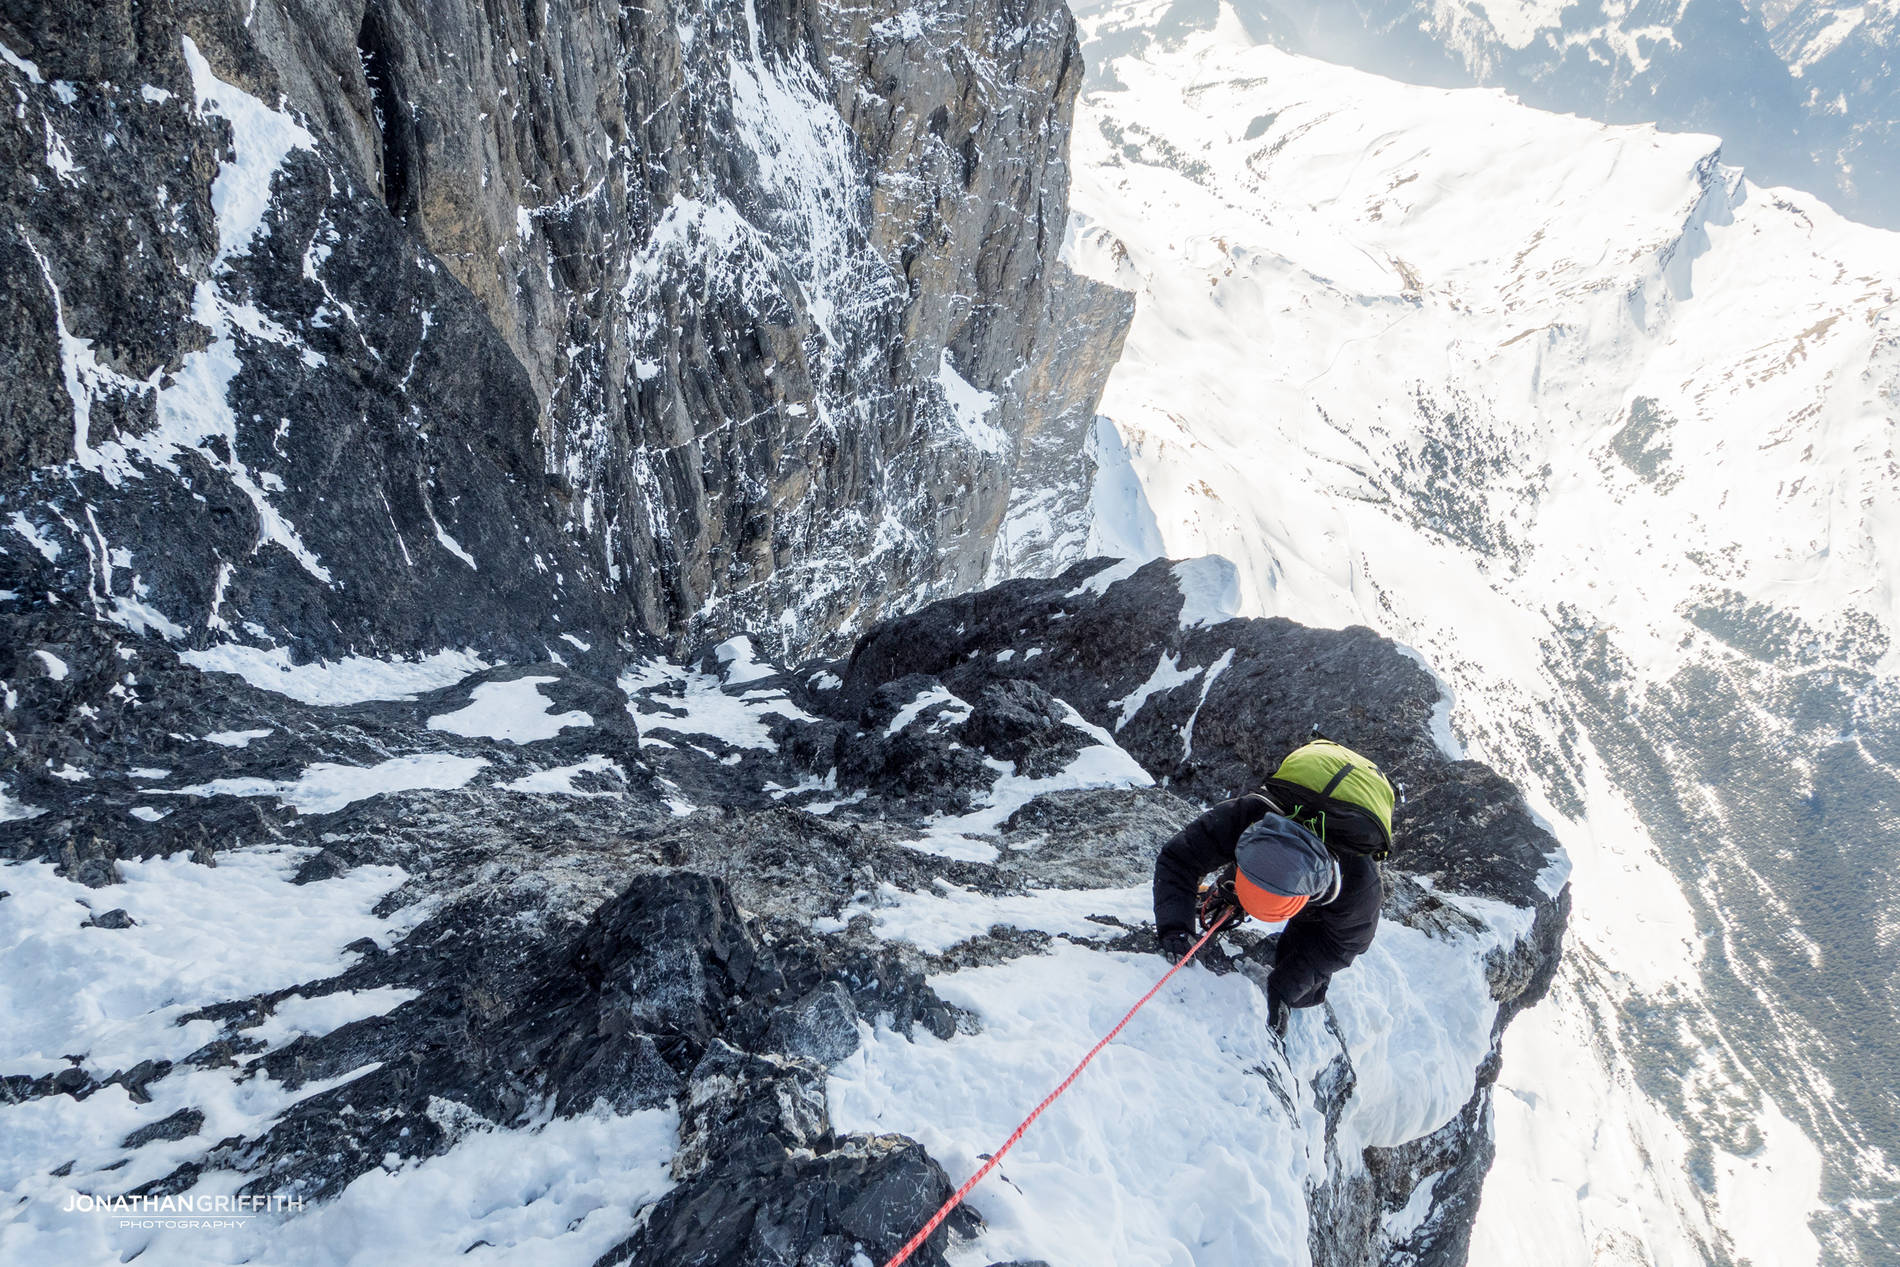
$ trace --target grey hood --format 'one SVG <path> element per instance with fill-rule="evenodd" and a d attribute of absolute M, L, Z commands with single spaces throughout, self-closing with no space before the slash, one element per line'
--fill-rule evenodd
<path fill-rule="evenodd" d="M 1236 846 L 1236 865 L 1241 874 L 1259 887 L 1283 896 L 1302 896 L 1324 902 L 1336 894 L 1339 884 L 1339 869 L 1329 850 L 1312 832 L 1287 817 L 1270 813 L 1244 830 Z"/>

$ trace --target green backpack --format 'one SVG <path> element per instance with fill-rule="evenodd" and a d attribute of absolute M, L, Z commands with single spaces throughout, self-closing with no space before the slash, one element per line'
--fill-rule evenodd
<path fill-rule="evenodd" d="M 1391 820 L 1396 797 L 1392 785 L 1371 760 L 1331 740 L 1319 739 L 1301 746 L 1284 759 L 1272 777 L 1265 780 L 1265 789 L 1285 814 L 1317 834 L 1330 848 L 1385 860 L 1393 848 Z"/>

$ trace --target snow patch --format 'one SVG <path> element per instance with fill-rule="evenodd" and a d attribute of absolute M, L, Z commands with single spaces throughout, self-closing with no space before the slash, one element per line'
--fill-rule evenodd
<path fill-rule="evenodd" d="M 577 710 L 554 714 L 540 686 L 559 680 L 549 676 L 531 676 L 511 680 L 481 683 L 472 690 L 470 703 L 460 710 L 430 717 L 428 728 L 469 737 L 485 737 L 516 744 L 529 743 L 554 738 L 565 728 L 591 727 L 594 723 L 588 712 Z"/>
<path fill-rule="evenodd" d="M 44 809 L 26 804 L 12 797 L 4 786 L 0 786 L 0 823 L 22 821 L 38 817 L 48 812 Z"/>
<path fill-rule="evenodd" d="M 1053 1263 L 1274 1263 L 1303 1261 L 1308 1238 L 1306 1138 L 1275 1094 L 1277 1086 L 1305 1101 L 1304 1087 L 1275 1048 L 1260 991 L 1239 973 L 1218 976 L 1190 967 L 1153 1000 L 1016 1145 L 1002 1167 L 973 1194 L 987 1225 L 972 1250 L 970 1262 L 1043 1259 Z M 930 979 L 944 1000 L 979 1014 L 981 1030 L 946 1041 L 920 1032 L 912 1039 L 863 1024 L 859 1049 L 834 1068 L 826 1090 L 837 1130 L 912 1135 L 960 1182 L 1005 1140 L 1019 1120 L 1166 970 L 1158 958 L 1059 944 L 1049 953 Z"/>
<path fill-rule="evenodd" d="M 1184 629 L 1217 624 L 1236 617 L 1240 609 L 1239 571 L 1230 560 L 1218 555 L 1210 555 L 1174 564 L 1171 573 L 1183 597 L 1183 605 L 1179 615 L 1180 626 Z"/>
<path fill-rule="evenodd" d="M 987 933 L 995 925 L 1094 940 L 1110 939 L 1152 918 L 1152 888 L 1148 884 L 1108 890 L 1040 890 L 1025 894 L 990 895 L 938 879 L 933 892 L 906 892 L 888 883 L 880 884 L 876 895 L 863 895 L 845 907 L 837 918 L 815 920 L 812 927 L 819 932 L 842 932 L 854 916 L 869 912 L 878 937 L 906 942 L 929 954 L 941 954 L 960 943 Z M 1097 922 L 1096 915 L 1122 923 Z"/>
<path fill-rule="evenodd" d="M 608 790 L 588 790 L 575 786 L 574 781 L 577 776 L 588 773 L 611 774 L 625 783 L 625 775 L 618 764 L 607 756 L 596 754 L 576 763 L 538 771 L 499 785 L 503 790 L 526 793 L 588 797 L 615 797 L 624 793 Z"/>
<path fill-rule="evenodd" d="M 466 550 L 445 530 L 430 507 L 429 514 L 437 542 L 472 570 L 479 570 L 477 563 L 473 556 Z"/>
<path fill-rule="evenodd" d="M 1108 567 L 1097 571 L 1075 588 L 1065 594 L 1064 598 L 1076 598 L 1102 595 L 1114 584 L 1131 576 L 1142 567 L 1146 560 L 1133 558 L 1120 559 Z"/>
<path fill-rule="evenodd" d="M 371 796 L 415 790 L 453 790 L 467 785 L 489 762 L 480 758 L 434 753 L 424 753 L 394 757 L 367 768 L 320 761 L 305 768 L 296 780 L 278 780 L 256 777 L 229 777 L 164 792 L 170 795 L 273 797 L 307 815 L 327 814 Z"/>
<path fill-rule="evenodd" d="M 1192 681 L 1204 671 L 1205 666 L 1184 669 L 1179 667 L 1174 653 L 1162 652 L 1149 678 L 1128 695 L 1109 702 L 1110 706 L 1119 709 L 1114 729 L 1118 732 L 1136 716 L 1149 698 L 1155 694 L 1169 690 Z"/>
<path fill-rule="evenodd" d="M 1064 770 L 1046 778 L 1020 776 L 1012 765 L 988 757 L 985 761 L 1000 774 L 973 810 L 933 820 L 920 838 L 896 842 L 918 851 L 956 860 L 990 862 L 1000 854 L 991 838 L 1011 814 L 1040 795 L 1056 791 L 1108 787 L 1153 787 L 1154 780 L 1104 729 L 1090 722 L 1066 702 L 1057 698 L 1067 724 L 1089 735 L 1097 742 L 1081 750 Z"/>
<path fill-rule="evenodd" d="M 443 650 L 414 661 L 393 661 L 353 655 L 333 662 L 317 661 L 294 665 L 287 647 L 260 648 L 230 642 L 206 649 L 181 651 L 179 659 L 203 671 L 235 674 L 252 686 L 316 706 L 340 706 L 380 700 L 406 700 L 453 684 L 493 666 L 470 651 Z"/>
<path fill-rule="evenodd" d="M 267 737 L 276 732 L 269 728 L 252 729 L 212 732 L 203 737 L 204 741 L 216 745 L 235 748 L 246 748 L 255 740 Z"/>
<path fill-rule="evenodd" d="M 647 735 L 657 731 L 710 736 L 737 748 L 777 749 L 767 719 L 775 715 L 791 720 L 817 721 L 789 700 L 783 692 L 767 688 L 728 694 L 720 678 L 662 660 L 652 660 L 636 665 L 621 676 L 619 684 L 628 697 L 628 710 L 640 725 L 643 744 Z"/>
<path fill-rule="evenodd" d="M 25 75 L 32 84 L 41 85 L 45 83 L 36 64 L 20 57 L 4 44 L 0 44 L 0 59 Z"/>
<path fill-rule="evenodd" d="M 275 1049 L 301 1036 L 321 1036 L 349 1023 L 385 1014 L 404 1003 L 420 996 L 420 990 L 388 986 L 356 990 L 349 990 L 308 998 L 300 993 L 287 996 L 277 1003 L 271 1015 L 246 1033 Z"/>
<path fill-rule="evenodd" d="M 148 1058 L 179 1059 L 215 1037 L 219 1026 L 207 1020 L 177 1026 L 176 1018 L 199 1007 L 332 975 L 344 965 L 343 946 L 366 936 L 384 944 L 421 915 L 414 907 L 395 920 L 376 918 L 372 908 L 406 877 L 398 867 L 365 864 L 334 878 L 303 885 L 292 883 L 298 868 L 315 850 L 241 849 L 220 852 L 216 868 L 201 865 L 183 853 L 143 860 L 122 858 L 117 863 L 122 882 L 103 892 L 57 876 L 51 863 L 27 862 L 0 864 L 0 886 L 11 893 L 0 908 L 0 1012 L 11 1018 L 0 1034 L 0 1061 L 12 1072 L 45 1073 L 67 1067 L 66 1053 L 86 1053 L 85 1067 L 104 1074 Z M 108 906 L 125 909 L 135 922 L 130 928 L 105 931 L 80 926 L 90 913 Z"/>
<path fill-rule="evenodd" d="M 722 667 L 722 676 L 728 685 L 740 685 L 777 675 L 779 670 L 757 659 L 756 650 L 749 636 L 738 636 L 714 647 L 714 656 Z"/>
<path fill-rule="evenodd" d="M 957 372 L 947 347 L 943 352 L 937 377 L 960 434 L 974 449 L 997 456 L 1007 454 L 1010 439 L 1002 429 L 988 422 L 987 417 L 996 404 L 996 393 L 978 390 Z"/>
<path fill-rule="evenodd" d="M 922 692 L 896 714 L 886 728 L 886 736 L 895 736 L 929 710 L 939 717 L 949 713 L 953 722 L 967 718 L 972 712 L 971 706 L 940 685 Z"/>
<path fill-rule="evenodd" d="M 10 526 L 23 537 L 49 562 L 56 562 L 61 553 L 59 545 L 40 531 L 22 512 L 16 510 L 10 518 Z"/>

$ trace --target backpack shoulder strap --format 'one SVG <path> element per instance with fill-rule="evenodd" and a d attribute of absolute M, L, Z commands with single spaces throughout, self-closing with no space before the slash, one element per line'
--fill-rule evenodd
<path fill-rule="evenodd" d="M 1264 790 L 1256 790 L 1245 795 L 1242 799 L 1254 803 L 1260 812 L 1286 815 L 1286 810 L 1274 797 Z"/>

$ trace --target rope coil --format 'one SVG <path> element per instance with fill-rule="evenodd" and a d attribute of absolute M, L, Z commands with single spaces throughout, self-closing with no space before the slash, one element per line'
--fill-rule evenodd
<path fill-rule="evenodd" d="M 988 1159 L 883 1266 L 901 1267 L 1002 1158 L 1023 1136 L 1031 1124 L 1072 1085 L 1094 1057 L 1116 1037 L 1142 1007 L 1183 967 L 1191 960 L 1232 914 L 1231 909 L 1219 917 L 1169 971 L 1134 1004 L 1105 1036 L 1099 1040 L 1054 1090 L 1050 1093 L 1022 1120 L 1004 1143 Z"/>

